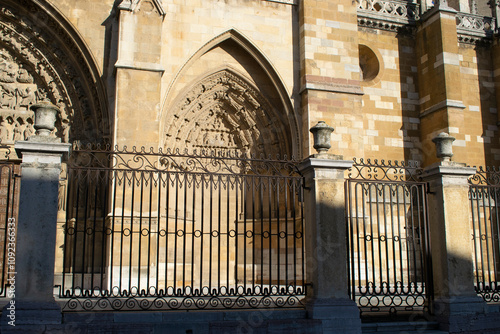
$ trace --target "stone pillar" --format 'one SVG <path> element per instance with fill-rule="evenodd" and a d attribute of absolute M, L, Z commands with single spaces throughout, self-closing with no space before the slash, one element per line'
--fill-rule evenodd
<path fill-rule="evenodd" d="M 474 330 L 473 325 L 477 325 L 477 321 L 472 321 L 480 314 L 484 314 L 486 305 L 481 298 L 477 296 L 474 289 L 473 262 L 473 248 L 470 223 L 470 209 L 468 193 L 468 178 L 476 172 L 475 168 L 467 167 L 463 164 L 449 161 L 452 155 L 450 145 L 448 151 L 441 156 L 442 161 L 426 167 L 423 180 L 429 183 L 428 210 L 434 291 L 434 313 L 440 323 L 441 329 L 451 333 Z M 440 145 L 440 137 L 445 137 L 441 134 L 435 138 L 436 145 Z"/>
<path fill-rule="evenodd" d="M 345 209 L 344 172 L 352 166 L 353 161 L 342 160 L 342 156 L 331 155 L 323 151 L 323 153 L 312 155 L 301 163 L 300 168 L 305 178 L 304 206 L 305 210 L 305 233 L 307 280 L 310 285 L 307 288 L 306 307 L 309 318 L 322 320 L 323 333 L 361 333 L 361 323 L 358 306 L 348 297 L 347 243 Z M 328 147 L 330 139 L 328 134 Z"/>
<path fill-rule="evenodd" d="M 462 100 L 461 72 L 457 36 L 456 11 L 447 5 L 446 1 L 442 0 L 422 16 L 422 22 L 418 27 L 416 38 L 418 80 L 420 103 L 421 135 L 424 157 L 424 165 L 428 165 L 437 161 L 434 153 L 434 146 L 431 141 L 435 134 L 442 132 L 453 133 L 457 138 L 455 144 L 457 148 L 456 153 L 460 160 L 468 154 L 465 149 L 464 116 L 463 112 L 466 107 Z"/>
<path fill-rule="evenodd" d="M 54 298 L 54 276 L 56 229 L 59 179 L 62 161 L 67 158 L 71 148 L 70 144 L 61 144 L 59 139 L 50 137 L 47 133 L 43 133 L 47 128 L 38 124 L 38 113 L 34 124 L 38 134 L 27 141 L 18 141 L 15 145 L 16 152 L 22 158 L 21 169 L 20 197 L 15 258 L 15 280 L 10 283 L 15 283 L 15 290 L 10 303 L 2 310 L 2 326 L 7 326 L 8 322 L 14 319 L 5 317 L 14 313 L 15 319 L 15 325 L 30 325 L 61 324 L 61 310 Z M 37 105 L 43 111 L 58 110 L 54 105 Z M 11 312 L 13 303 L 15 311 Z"/>
<path fill-rule="evenodd" d="M 357 2 L 349 0 L 300 0 L 299 4 L 300 58 L 300 86 L 303 133 L 304 138 L 308 138 L 308 131 L 320 118 L 331 124 L 339 124 L 338 133 L 333 136 L 332 144 L 334 149 L 342 155 L 344 151 L 355 156 L 362 156 L 364 144 L 363 136 L 362 89 L 360 85 L 360 76 L 357 14 Z M 311 140 L 303 142 L 303 156 L 308 156 L 313 153 Z"/>

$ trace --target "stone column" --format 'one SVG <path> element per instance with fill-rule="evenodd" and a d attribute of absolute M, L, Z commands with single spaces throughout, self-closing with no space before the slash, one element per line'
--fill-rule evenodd
<path fill-rule="evenodd" d="M 66 159 L 70 151 L 71 145 L 60 143 L 59 139 L 50 137 L 48 127 L 37 126 L 37 122 L 42 120 L 37 114 L 35 120 L 36 135 L 25 141 L 16 142 L 15 147 L 17 154 L 22 157 L 20 197 L 15 258 L 15 292 L 12 301 L 3 309 L 2 326 L 6 326 L 8 321 L 13 321 L 12 317 L 6 319 L 7 315 L 12 314 L 12 304 L 14 305 L 15 325 L 30 325 L 61 324 L 61 310 L 54 298 L 54 276 L 55 248 L 59 177 L 61 169 L 61 162 Z M 55 106 L 47 104 L 36 106 L 41 109 L 41 118 L 52 118 L 55 122 Z M 51 115 L 47 116 L 42 113 L 53 110 Z"/>
<path fill-rule="evenodd" d="M 475 294 L 473 279 L 473 248 L 470 224 L 470 208 L 468 194 L 468 178 L 476 172 L 475 168 L 467 167 L 463 164 L 450 161 L 452 155 L 449 140 L 455 139 L 440 133 L 434 140 L 442 161 L 432 164 L 425 169 L 424 180 L 429 183 L 428 206 L 428 212 L 430 231 L 434 293 L 434 313 L 440 323 L 441 329 L 451 333 L 474 330 L 474 325 L 478 322 L 473 320 L 480 314 L 484 314 L 486 305 L 481 298 Z"/>
<path fill-rule="evenodd" d="M 344 175 L 345 170 L 351 167 L 353 162 L 342 160 L 342 156 L 331 155 L 322 150 L 323 153 L 312 155 L 301 163 L 300 168 L 305 178 L 304 206 L 305 210 L 305 233 L 307 281 L 310 285 L 307 288 L 306 307 L 309 318 L 322 320 L 323 333 L 361 333 L 361 324 L 358 306 L 348 296 L 347 246 L 345 208 Z M 324 147 L 315 143 L 315 147 Z M 328 135 L 328 149 L 330 139 Z"/>

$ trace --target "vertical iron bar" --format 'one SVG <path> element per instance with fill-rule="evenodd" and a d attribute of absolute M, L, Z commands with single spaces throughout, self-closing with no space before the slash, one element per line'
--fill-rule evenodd
<path fill-rule="evenodd" d="M 238 281 L 238 250 L 239 228 L 238 215 L 239 185 L 239 178 L 235 174 L 234 179 L 235 201 L 235 220 L 234 218 L 235 224 L 235 264 L 234 266 L 235 270 L 234 274 L 235 288 L 235 293 L 238 294 L 238 288 L 239 290 Z"/>
<path fill-rule="evenodd" d="M 104 192 L 102 200 L 104 204 L 104 207 L 102 211 L 102 229 L 101 252 L 101 266 L 100 273 L 101 271 L 100 280 L 100 296 L 103 297 L 104 275 L 106 266 L 107 242 L 107 237 L 106 220 L 108 201 L 109 179 L 109 175 L 110 171 L 105 169 L 104 173 L 105 179 L 103 183 L 104 185 Z"/>
<path fill-rule="evenodd" d="M 184 296 L 186 292 L 186 265 L 187 267 L 186 258 L 186 246 L 187 242 L 186 238 L 187 228 L 187 205 L 188 181 L 189 175 L 186 173 L 184 173 L 184 192 L 183 215 L 183 231 L 182 236 L 183 241 L 183 245 L 182 272 L 182 279 L 183 285 L 182 290 Z"/>
<path fill-rule="evenodd" d="M 60 290 L 59 297 L 62 297 L 62 295 L 65 295 L 66 277 L 66 271 L 71 269 L 71 265 L 67 264 L 68 250 L 69 245 L 68 244 L 68 237 L 69 225 L 71 214 L 70 209 L 73 207 L 69 205 L 70 196 L 72 188 L 71 185 L 70 171 L 72 171 L 68 165 L 66 172 L 66 180 L 67 186 L 65 195 L 67 199 L 66 214 L 66 218 L 64 226 L 64 234 L 63 255 L 63 259 L 62 282 L 62 286 Z M 2 290 L 4 285 L 3 276 L 2 278 Z"/>
<path fill-rule="evenodd" d="M 200 183 L 201 181 L 201 215 L 200 219 L 201 219 L 200 225 L 201 223 L 200 231 L 201 229 L 200 242 L 200 293 L 202 296 L 203 292 L 203 282 L 204 278 L 203 271 L 203 265 L 204 251 L 203 242 L 205 234 L 204 219 L 205 214 L 204 213 L 205 204 L 204 206 L 204 200 L 205 194 L 204 196 L 205 180 L 205 174 L 204 176 L 202 173 Z"/>
<path fill-rule="evenodd" d="M 268 213 L 269 243 L 269 247 L 268 251 L 269 255 L 269 291 L 271 290 L 272 284 L 272 230 L 271 222 L 272 214 L 272 180 L 270 176 L 267 178 L 268 182 Z"/>
<path fill-rule="evenodd" d="M 192 178 L 192 185 L 193 189 L 192 194 L 192 206 L 191 239 L 191 293 L 193 293 L 195 288 L 194 274 L 195 268 L 195 262 L 194 258 L 195 250 L 195 238 L 196 204 L 196 191 L 197 175 L 193 173 Z M 200 254 L 202 251 L 202 249 L 200 249 Z M 201 273 L 200 276 L 201 278 Z"/>
<path fill-rule="evenodd" d="M 227 195 L 226 202 L 226 229 L 227 233 L 226 238 L 226 282 L 228 291 L 229 291 L 230 285 L 230 175 L 226 175 L 226 197 Z"/>
<path fill-rule="evenodd" d="M 389 293 L 390 289 L 390 283 L 391 283 L 390 279 L 389 258 L 389 248 L 388 250 L 389 245 L 387 233 L 387 229 L 388 221 L 387 223 L 386 196 L 386 188 L 391 186 L 389 185 L 391 184 L 382 184 L 383 208 L 383 212 L 384 218 L 383 216 L 384 230 L 385 249 L 386 263 L 386 274 L 387 286 L 386 288 L 388 289 L 386 293 Z M 389 209 L 393 208 L 391 203 L 389 203 L 389 204 Z M 382 281 L 383 283 L 383 278 Z"/>
<path fill-rule="evenodd" d="M 218 238 L 218 291 L 220 294 L 221 290 L 221 237 L 222 239 L 221 232 L 222 232 L 221 227 L 221 204 L 222 198 L 221 200 L 222 189 L 221 191 L 222 183 L 221 177 L 219 174 L 217 178 L 218 186 Z"/>
<path fill-rule="evenodd" d="M 288 223 L 289 225 L 288 218 L 288 199 L 289 201 L 288 193 L 290 189 L 289 183 L 294 181 L 292 180 L 294 179 L 289 180 L 288 178 L 283 178 L 284 184 L 284 200 L 285 208 L 284 206 L 285 228 L 285 264 L 285 284 L 286 292 L 289 293 L 288 289 L 289 281 L 289 252 L 290 254 L 289 247 L 289 230 Z"/>
<path fill-rule="evenodd" d="M 90 272 L 91 276 L 91 283 L 90 287 L 91 291 L 91 296 L 94 296 L 94 279 L 95 271 L 94 273 L 95 263 L 95 254 L 96 242 L 97 232 L 96 228 L 97 212 L 97 207 L 99 191 L 98 192 L 99 178 L 99 171 L 97 170 L 95 171 L 95 175 L 94 198 L 94 208 L 93 221 L 92 236 L 91 234 L 92 240 L 92 247 L 91 268 Z"/>
<path fill-rule="evenodd" d="M 152 216 L 153 194 L 153 188 L 154 176 L 153 172 L 148 172 L 149 180 L 149 202 L 148 200 L 149 206 L 149 220 L 147 236 L 148 244 L 147 259 L 146 268 L 147 272 L 146 283 L 146 295 L 150 295 L 150 280 L 151 258 L 151 239 L 153 234 L 152 227 Z M 158 223 L 158 217 L 157 219 L 157 225 Z M 158 213 L 158 207 L 157 210 Z M 159 173 L 158 176 L 159 178 Z"/>
<path fill-rule="evenodd" d="M 122 207 L 121 212 L 122 210 L 121 219 L 121 230 L 120 255 L 119 276 L 119 280 L 118 287 L 119 295 L 122 296 L 123 271 L 123 262 L 124 238 L 124 234 L 125 208 L 125 200 L 127 175 L 127 171 L 123 171 L 123 178 L 122 201 Z"/>
<path fill-rule="evenodd" d="M 487 216 L 488 218 L 487 211 L 487 202 L 489 211 L 491 211 L 491 197 L 489 193 L 490 186 L 483 189 L 484 196 L 483 197 L 483 206 L 484 228 L 484 236 L 485 234 L 484 240 L 486 251 L 487 274 L 484 278 L 488 277 L 488 280 L 483 281 L 490 286 L 492 281 L 491 278 L 491 266 L 490 251 L 488 230 Z M 484 269 L 483 272 L 484 275 Z"/>
<path fill-rule="evenodd" d="M 128 268 L 129 276 L 129 290 L 128 290 L 131 294 L 132 290 L 132 280 L 133 258 L 133 237 L 134 229 L 133 231 L 134 219 L 134 211 L 135 189 L 135 184 L 136 176 L 135 171 L 132 171 L 132 178 L 131 176 L 132 183 L 131 204 L 130 230 L 130 234 L 129 263 L 129 270 Z"/>
<path fill-rule="evenodd" d="M 178 236 L 178 209 L 179 183 L 179 173 L 175 173 L 175 204 L 174 219 L 175 223 L 174 236 L 174 263 L 173 284 L 174 296 L 177 296 L 177 254 L 178 244 L 177 240 Z"/>
<path fill-rule="evenodd" d="M 392 247 L 392 251 L 393 259 L 392 257 L 393 271 L 394 289 L 394 293 L 397 294 L 397 266 L 396 247 L 396 243 L 394 233 L 394 210 L 393 206 L 395 205 L 398 213 L 399 213 L 399 199 L 397 196 L 395 202 L 393 199 L 394 195 L 397 190 L 399 186 L 398 184 L 394 184 L 390 186 L 390 193 L 389 200 L 390 204 L 391 222 L 391 239 L 390 237 Z M 389 243 L 389 237 L 386 238 L 388 245 Z M 389 257 L 386 261 L 390 262 Z"/>
<path fill-rule="evenodd" d="M 86 173 L 86 177 L 85 198 L 84 223 L 83 238 L 82 264 L 81 285 L 81 287 L 82 293 L 84 289 L 85 291 L 84 284 L 84 279 L 86 271 L 85 266 L 85 255 L 87 251 L 86 239 L 87 229 L 88 212 L 89 206 L 88 204 L 89 200 L 90 177 L 89 176 L 90 171 L 88 169 Z"/>

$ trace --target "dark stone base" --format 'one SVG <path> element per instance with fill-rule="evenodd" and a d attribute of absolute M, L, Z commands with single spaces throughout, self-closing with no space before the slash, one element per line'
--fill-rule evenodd
<path fill-rule="evenodd" d="M 436 299 L 434 303 L 434 314 L 441 330 L 451 333 L 475 333 L 486 332 L 493 329 L 500 331 L 500 326 L 498 316 L 493 312 L 488 312 L 488 305 L 479 297 L 458 297 L 443 299 Z"/>
<path fill-rule="evenodd" d="M 60 325 L 62 322 L 62 315 L 60 306 L 55 302 L 28 302 L 12 301 L 6 304 L 2 310 L 2 314 L 0 327 L 2 331 L 15 327 L 26 325 Z"/>
<path fill-rule="evenodd" d="M 317 320 L 321 320 L 323 332 L 321 333 L 332 333 L 361 334 L 361 322 L 359 310 L 355 302 L 349 299 L 308 299 L 305 301 L 308 318 Z"/>

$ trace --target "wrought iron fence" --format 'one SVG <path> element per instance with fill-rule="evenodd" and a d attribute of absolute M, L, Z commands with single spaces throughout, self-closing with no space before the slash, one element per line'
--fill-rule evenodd
<path fill-rule="evenodd" d="M 388 163 L 361 159 L 354 162 L 346 181 L 346 201 L 349 255 L 350 296 L 358 305 L 362 314 L 377 312 L 424 311 L 431 297 L 432 287 L 427 211 L 427 184 L 419 180 L 422 169 L 415 165 L 407 165 L 398 162 Z"/>
<path fill-rule="evenodd" d="M 15 273 L 15 251 L 17 220 L 19 205 L 20 165 L 9 161 L 0 161 L 0 251 L 0 297 L 8 296 L 8 287 L 11 283 L 9 279 L 11 275 L 8 273 Z"/>
<path fill-rule="evenodd" d="M 265 159 L 258 159 L 235 153 L 197 152 L 157 152 L 141 150 L 96 149 L 76 147 L 66 170 L 66 220 L 63 229 L 63 271 L 60 275 L 59 297 L 67 300 L 63 310 L 184 309 L 277 307 L 300 307 L 300 298 L 304 293 L 304 252 L 302 202 L 303 180 L 294 161 Z"/>
<path fill-rule="evenodd" d="M 474 271 L 476 292 L 487 302 L 496 302 L 500 301 L 500 249 L 499 234 L 500 230 L 499 221 L 500 221 L 498 208 L 500 201 L 500 170 L 493 168 L 484 168 L 480 167 L 475 175 L 469 178 L 469 196 L 471 208 L 471 224 L 474 252 Z"/>

